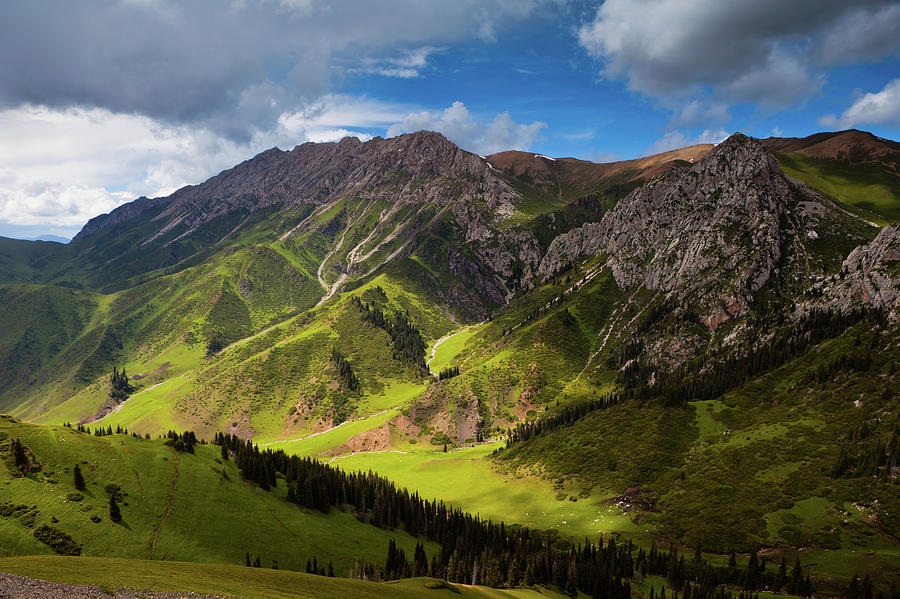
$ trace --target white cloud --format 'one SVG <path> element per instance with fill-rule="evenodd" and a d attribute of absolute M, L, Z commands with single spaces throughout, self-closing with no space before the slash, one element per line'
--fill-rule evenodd
<path fill-rule="evenodd" d="M 381 102 L 364 96 L 354 96 L 342 94 L 329 94 L 297 111 L 282 114 L 279 118 L 279 124 L 289 131 L 305 134 L 322 129 L 387 127 L 400 120 L 416 107 L 409 105 Z"/>
<path fill-rule="evenodd" d="M 421 73 L 428 65 L 428 56 L 442 49 L 428 46 L 405 50 L 400 55 L 381 59 L 369 58 L 363 60 L 363 66 L 349 69 L 350 72 L 358 72 L 398 78 L 414 78 L 419 77 Z"/>
<path fill-rule="evenodd" d="M 534 142 L 546 123 L 536 121 L 529 124 L 519 124 L 514 122 L 508 112 L 499 113 L 489 122 L 476 121 L 462 102 L 457 101 L 441 112 L 422 111 L 409 113 L 399 122 L 391 126 L 386 135 L 391 136 L 422 130 L 438 131 L 464 149 L 483 155 L 511 149 L 527 149 Z"/>
<path fill-rule="evenodd" d="M 709 129 L 703 130 L 699 135 L 694 138 L 690 138 L 682 132 L 677 130 L 667 132 L 663 137 L 659 139 L 650 147 L 646 153 L 648 156 L 686 147 L 699 144 L 717 144 L 726 139 L 729 134 L 725 129 L 721 128 L 715 130 Z"/>
<path fill-rule="evenodd" d="M 32 106 L 0 111 L 0 186 L 0 223 L 76 227 L 93 217 L 141 195 L 164 196 L 187 184 L 195 184 L 263 150 L 276 145 L 288 148 L 305 141 L 335 141 L 347 136 L 369 139 L 371 135 L 354 129 L 376 126 L 386 127 L 400 119 L 409 108 L 348 96 L 327 96 L 304 111 L 281 115 L 275 127 L 265 132 L 256 130 L 249 142 L 239 143 L 218 132 L 201 126 L 173 125 L 144 116 L 116 113 L 101 108 L 59 110 Z"/>
<path fill-rule="evenodd" d="M 772 135 L 776 137 L 782 137 L 783 135 L 783 131 L 777 126 L 772 129 Z"/>
<path fill-rule="evenodd" d="M 838 117 L 833 114 L 825 115 L 818 120 L 820 125 L 832 128 L 845 129 L 864 124 L 884 124 L 890 126 L 900 127 L 900 77 L 888 82 L 880 92 L 868 93 L 860 97 L 846 110 Z"/>

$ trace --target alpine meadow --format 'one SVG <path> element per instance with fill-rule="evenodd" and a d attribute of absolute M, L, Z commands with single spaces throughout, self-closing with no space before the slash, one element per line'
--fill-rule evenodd
<path fill-rule="evenodd" d="M 94 40 L 62 37 L 26 60 L 38 75 L 0 66 L 0 125 L 11 146 L 0 140 L 0 225 L 51 232 L 53 222 L 78 224 L 71 242 L 0 238 L 0 597 L 449 598 L 733 599 L 827 597 L 900 599 L 900 144 L 885 137 L 900 120 L 900 79 L 864 94 L 885 71 L 896 76 L 898 44 L 877 28 L 900 22 L 896 2 L 786 9 L 778 24 L 747 2 L 696 9 L 707 2 L 624 3 L 528 2 L 397 7 L 264 1 L 200 8 L 163 1 L 67 9 L 69 16 L 28 17 L 32 7 L 0 8 L 0 37 L 27 25 L 38 36 L 91 14 L 106 22 Z M 567 133 L 568 119 L 517 123 L 535 110 L 586 120 L 603 111 L 589 138 L 616 150 L 614 157 L 580 144 L 588 132 Z M 594 86 L 621 104 L 564 104 Z M 622 140 L 654 127 L 664 136 L 635 150 Z M 515 71 L 543 84 L 500 92 Z M 432 95 L 469 100 L 434 113 Z M 484 120 L 498 98 L 519 109 Z M 726 122 L 736 133 L 681 133 Z M 771 124 L 777 118 L 805 134 L 789 138 Z M 70 133 L 83 155 L 63 158 Z M 806 125 L 809 110 L 831 113 Z M 71 64 L 79 80 L 54 70 Z M 143 35 L 158 22 L 159 40 Z M 787 70 L 797 77 L 775 89 Z"/>

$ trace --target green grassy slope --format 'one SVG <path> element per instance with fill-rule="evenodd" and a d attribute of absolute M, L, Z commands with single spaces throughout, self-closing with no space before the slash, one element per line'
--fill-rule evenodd
<path fill-rule="evenodd" d="M 886 170 L 877 164 L 859 163 L 851 163 L 829 160 L 809 158 L 793 152 L 778 152 L 776 154 L 786 174 L 802 181 L 833 198 L 860 210 L 862 215 L 881 224 L 900 221 L 900 179 L 896 174 Z"/>
<path fill-rule="evenodd" d="M 897 368 L 900 352 L 868 321 L 840 336 L 825 342 L 779 368 L 712 401 L 695 401 L 683 407 L 627 404 L 595 413 L 501 452 L 497 462 L 511 472 L 535 473 L 559 484 L 578 485 L 596 492 L 624 493 L 619 506 L 633 520 L 670 539 L 721 552 L 772 547 L 796 547 L 819 560 L 821 570 L 849 578 L 856 571 L 880 571 L 879 578 L 886 581 L 899 574 L 900 497 L 896 480 L 883 469 L 877 476 L 835 472 L 842 452 L 848 456 L 866 455 L 869 447 L 882 447 L 897 435 L 899 383 Z M 854 366 L 847 356 L 870 356 L 872 365 Z"/>
<path fill-rule="evenodd" d="M 564 595 L 545 589 L 526 589 L 506 590 L 455 584 L 445 585 L 432 579 L 418 578 L 386 583 L 378 583 L 342 578 L 331 578 L 281 570 L 261 569 L 217 564 L 202 564 L 181 562 L 50 556 L 0 558 L 0 571 L 63 583 L 92 585 L 111 592 L 124 586 L 138 590 L 211 593 L 250 599 L 346 599 L 366 598 L 403 599 L 466 597 L 473 599 L 528 599 L 541 597 L 558 598 Z"/>
<path fill-rule="evenodd" d="M 306 561 L 315 555 L 322 564 L 331 560 L 338 575 L 345 575 L 358 560 L 382 561 L 389 539 L 394 538 L 411 555 L 416 541 L 401 532 L 390 532 L 360 522 L 351 515 L 334 510 L 328 515 L 301 509 L 284 501 L 286 490 L 283 484 L 266 493 L 243 481 L 235 465 L 221 460 L 218 447 L 198 445 L 195 454 L 178 453 L 160 440 L 137 439 L 126 435 L 95 437 L 63 427 L 37 426 L 0 416 L 0 446 L 7 458 L 9 441 L 19 438 L 39 467 L 24 477 L 12 476 L 8 461 L 0 469 L 0 504 L 4 505 L 0 519 L 0 553 L 7 555 L 51 554 L 55 551 L 35 538 L 34 531 L 45 525 L 64 531 L 80 546 L 82 556 L 148 558 L 184 561 L 241 564 L 248 553 L 268 567 L 275 560 L 281 569 L 304 570 Z M 108 510 L 110 492 L 118 493 L 123 523 L 111 522 Z M 79 463 L 88 487 L 82 494 L 74 489 L 73 468 Z"/>

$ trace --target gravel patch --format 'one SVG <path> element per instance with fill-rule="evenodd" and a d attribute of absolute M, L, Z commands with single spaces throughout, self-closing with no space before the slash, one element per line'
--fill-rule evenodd
<path fill-rule="evenodd" d="M 102 590 L 92 586 L 64 584 L 46 581 L 5 573 L 0 573 L 0 599 L 236 599 L 218 595 L 212 595 L 189 592 L 168 592 L 138 591 L 124 588 L 117 591 L 112 595 Z"/>

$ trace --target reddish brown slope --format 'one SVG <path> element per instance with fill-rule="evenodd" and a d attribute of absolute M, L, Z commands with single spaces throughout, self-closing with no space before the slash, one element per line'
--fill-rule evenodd
<path fill-rule="evenodd" d="M 638 159 L 608 163 L 597 163 L 571 158 L 552 159 L 533 153 L 517 151 L 505 151 L 485 157 L 491 166 L 514 179 L 547 191 L 556 190 L 561 199 L 569 199 L 603 190 L 618 185 L 647 180 L 675 165 L 679 161 L 693 162 L 702 158 L 714 146 L 710 144 L 701 144 Z"/>
<path fill-rule="evenodd" d="M 811 158 L 856 163 L 864 162 L 879 163 L 891 171 L 896 172 L 900 169 L 900 143 L 884 139 L 867 132 L 852 129 L 847 131 L 818 133 L 805 138 L 783 138 L 771 137 L 762 141 L 764 145 L 769 151 L 792 152 Z"/>

